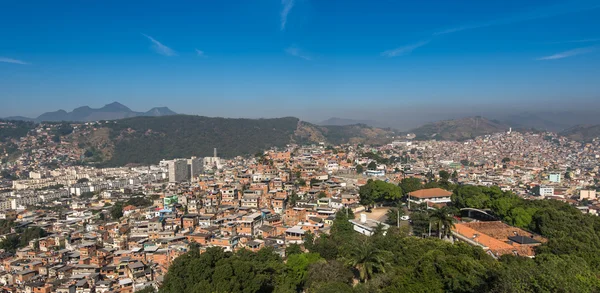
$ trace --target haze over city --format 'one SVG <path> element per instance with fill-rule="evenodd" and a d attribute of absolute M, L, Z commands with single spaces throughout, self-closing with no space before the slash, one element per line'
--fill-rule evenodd
<path fill-rule="evenodd" d="M 377 121 L 386 126 L 405 129 L 430 121 L 475 115 L 498 116 L 516 112 L 581 111 L 599 106 L 600 97 L 599 6 L 597 1 L 346 1 L 285 0 L 281 1 L 201 1 L 197 2 L 131 1 L 104 1 L 100 3 L 72 3 L 66 8 L 47 1 L 11 1 L 4 3 L 0 12 L 0 26 L 8 28 L 0 32 L 0 85 L 3 103 L 0 116 L 37 116 L 44 112 L 62 109 L 69 111 L 80 106 L 98 107 L 116 100 L 140 112 L 150 106 L 167 106 L 178 113 L 212 116 L 257 118 L 295 116 L 308 121 L 319 122 L 331 117 Z"/>
<path fill-rule="evenodd" d="M 0 224 L 0 292 L 50 293 L 411 293 L 415 292 L 508 293 L 553 292 L 600 293 L 600 2 L 596 0 L 418 0 L 362 0 L 90 1 L 0 1 Z"/>

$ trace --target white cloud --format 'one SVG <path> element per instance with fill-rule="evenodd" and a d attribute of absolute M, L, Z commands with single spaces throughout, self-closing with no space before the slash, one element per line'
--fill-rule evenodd
<path fill-rule="evenodd" d="M 15 64 L 25 65 L 29 64 L 29 63 L 19 60 L 10 58 L 2 57 L 0 57 L 0 62 L 6 63 L 10 63 Z"/>
<path fill-rule="evenodd" d="M 148 35 L 144 34 L 141 34 L 150 40 L 153 44 L 152 48 L 158 53 L 162 55 L 169 56 L 175 56 L 177 55 L 175 51 L 168 47 L 163 44 L 152 37 Z"/>
<path fill-rule="evenodd" d="M 535 60 L 556 60 L 579 55 L 589 53 L 595 51 L 595 48 L 591 47 L 587 47 L 583 48 L 579 48 L 567 51 L 561 52 L 553 55 L 542 57 Z"/>
<path fill-rule="evenodd" d="M 287 19 L 288 15 L 293 7 L 295 3 L 295 0 L 282 0 L 282 5 L 283 5 L 281 13 L 281 30 L 284 30 L 287 22 Z"/>
<path fill-rule="evenodd" d="M 549 6 L 539 7 L 536 9 L 530 11 L 517 13 L 505 16 L 504 18 L 499 18 L 484 22 L 468 24 L 446 29 L 433 33 L 433 36 L 453 33 L 468 30 L 493 26 L 500 25 L 505 25 L 553 17 L 583 11 L 596 9 L 600 7 L 594 0 L 583 0 L 577 1 L 567 2 Z"/>
<path fill-rule="evenodd" d="M 197 56 L 204 57 L 206 56 L 204 52 L 204 51 L 197 49 L 195 49 Z"/>
<path fill-rule="evenodd" d="M 596 42 L 600 42 L 600 38 L 596 38 L 594 39 L 590 38 L 591 39 L 568 40 L 566 41 L 546 42 L 542 43 L 543 44 L 549 44 L 547 45 L 555 44 L 559 44 L 578 43 L 585 43 Z"/>
<path fill-rule="evenodd" d="M 294 45 L 292 45 L 285 50 L 286 52 L 287 53 L 292 56 L 301 58 L 309 61 L 313 59 L 299 48 Z"/>
<path fill-rule="evenodd" d="M 409 54 L 416 49 L 425 45 L 429 43 L 431 41 L 429 40 L 425 41 L 423 41 L 413 44 L 408 45 L 394 49 L 385 51 L 381 53 L 381 56 L 390 57 L 394 57 L 401 56 Z"/>

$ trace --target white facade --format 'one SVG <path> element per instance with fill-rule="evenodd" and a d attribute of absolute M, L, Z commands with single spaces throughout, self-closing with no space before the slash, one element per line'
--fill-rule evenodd
<path fill-rule="evenodd" d="M 544 197 L 549 196 L 554 196 L 554 188 L 552 187 L 540 187 L 539 194 L 539 195 Z"/>
<path fill-rule="evenodd" d="M 169 182 L 173 182 L 172 183 L 185 181 L 187 179 L 188 167 L 187 160 L 181 159 L 175 159 L 167 162 L 168 168 L 169 178 Z"/>

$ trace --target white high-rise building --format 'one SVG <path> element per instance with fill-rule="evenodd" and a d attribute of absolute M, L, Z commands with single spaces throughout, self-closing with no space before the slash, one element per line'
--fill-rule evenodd
<path fill-rule="evenodd" d="M 188 179 L 192 180 L 191 179 L 201 174 L 204 168 L 203 159 L 203 158 L 192 157 L 192 158 L 187 160 L 188 174 Z"/>
<path fill-rule="evenodd" d="M 168 166 L 169 182 L 179 182 L 186 181 L 188 176 L 188 164 L 186 159 L 175 159 L 173 160 L 167 161 Z"/>

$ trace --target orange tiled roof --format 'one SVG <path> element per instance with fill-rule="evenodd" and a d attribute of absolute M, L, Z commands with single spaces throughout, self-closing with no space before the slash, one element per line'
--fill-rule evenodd
<path fill-rule="evenodd" d="M 508 237 L 513 236 L 515 232 L 519 235 L 529 235 L 530 233 L 521 229 L 506 224 L 499 221 L 495 221 L 493 222 L 476 222 L 455 224 L 453 231 L 460 235 L 484 246 L 496 256 L 515 253 L 521 256 L 534 256 L 535 254 L 534 247 L 537 245 L 522 245 L 508 240 Z M 531 235 L 534 239 L 543 243 L 547 241 L 545 238 L 537 235 Z"/>
<path fill-rule="evenodd" d="M 421 198 L 423 198 L 446 197 L 452 195 L 452 192 L 439 188 L 432 188 L 428 189 L 424 189 L 411 192 L 408 194 L 412 197 Z"/>

